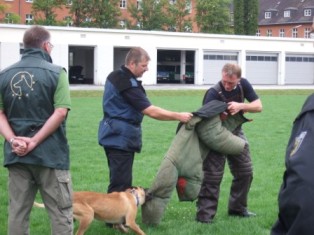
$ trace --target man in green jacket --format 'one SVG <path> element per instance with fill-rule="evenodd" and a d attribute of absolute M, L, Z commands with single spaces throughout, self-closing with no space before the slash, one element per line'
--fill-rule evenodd
<path fill-rule="evenodd" d="M 4 149 L 4 166 L 9 170 L 9 208 L 8 235 L 29 234 L 29 224 L 30 214 L 37 191 L 40 192 L 51 221 L 52 235 L 69 235 L 73 233 L 72 201 L 72 187 L 69 169 L 69 147 L 67 142 L 65 121 L 71 106 L 68 78 L 64 69 L 53 64 L 50 56 L 53 46 L 50 41 L 50 34 L 44 27 L 34 26 L 25 31 L 23 40 L 25 49 L 20 61 L 7 68 L 0 73 L 0 134 L 5 138 Z"/>

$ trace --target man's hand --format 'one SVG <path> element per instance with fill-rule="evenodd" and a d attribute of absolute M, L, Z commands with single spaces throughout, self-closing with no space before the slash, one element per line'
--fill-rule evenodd
<path fill-rule="evenodd" d="M 13 152 L 19 156 L 24 156 L 27 150 L 27 143 L 23 140 L 16 138 L 14 138 L 11 143 L 12 151 Z"/>
<path fill-rule="evenodd" d="M 185 123 L 189 122 L 193 116 L 193 114 L 191 113 L 186 112 L 182 112 L 180 113 L 179 114 L 179 121 Z"/>
<path fill-rule="evenodd" d="M 240 103 L 232 101 L 233 102 L 229 102 L 228 105 L 228 110 L 231 115 L 235 115 L 236 114 L 243 109 L 243 103 Z"/>

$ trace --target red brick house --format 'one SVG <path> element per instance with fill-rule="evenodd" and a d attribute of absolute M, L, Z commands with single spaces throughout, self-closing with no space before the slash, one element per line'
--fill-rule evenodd
<path fill-rule="evenodd" d="M 308 38 L 310 38 L 310 34 L 312 30 L 312 26 L 314 13 L 314 0 L 260 0 L 259 11 L 259 18 L 257 36 L 280 37 Z"/>

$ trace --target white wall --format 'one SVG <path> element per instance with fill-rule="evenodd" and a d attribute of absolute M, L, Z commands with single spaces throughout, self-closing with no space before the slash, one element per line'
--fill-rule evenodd
<path fill-rule="evenodd" d="M 169 32 L 149 31 L 115 30 L 66 27 L 47 27 L 52 36 L 51 40 L 55 47 L 52 54 L 53 61 L 58 64 L 68 68 L 68 45 L 91 46 L 95 47 L 94 70 L 94 83 L 98 85 L 104 84 L 107 75 L 114 69 L 113 54 L 114 48 L 119 47 L 129 47 L 140 46 L 147 50 L 151 57 L 151 61 L 149 67 L 149 71 L 145 73 L 142 79 L 144 84 L 156 84 L 157 50 L 160 49 L 190 50 L 195 51 L 195 84 L 203 84 L 203 55 L 204 51 L 212 50 L 217 51 L 238 51 L 240 56 L 238 63 L 242 66 L 244 78 L 246 69 L 245 64 L 245 54 L 251 52 L 257 52 L 274 53 L 279 54 L 278 84 L 284 81 L 285 73 L 283 62 L 286 60 L 280 57 L 287 53 L 310 54 L 314 53 L 314 39 L 303 39 L 264 37 L 246 36 L 221 35 L 194 33 L 183 33 Z M 19 51 L 19 46 L 22 41 L 23 33 L 28 26 L 24 25 L 18 25 L 0 24 L 0 69 L 4 68 L 16 61 L 20 58 Z"/>

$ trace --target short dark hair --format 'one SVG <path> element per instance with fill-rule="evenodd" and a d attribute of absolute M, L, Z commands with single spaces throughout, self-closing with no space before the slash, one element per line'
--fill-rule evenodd
<path fill-rule="evenodd" d="M 130 50 L 127 54 L 125 60 L 125 65 L 129 65 L 132 61 L 133 62 L 136 64 L 143 61 L 150 61 L 150 58 L 148 54 L 145 50 L 140 47 L 135 47 L 131 49 Z"/>
<path fill-rule="evenodd" d="M 51 40 L 50 39 L 50 34 L 48 30 L 41 26 L 33 26 L 31 27 L 25 31 L 23 39 L 24 47 L 25 48 L 41 48 L 44 42 Z"/>

